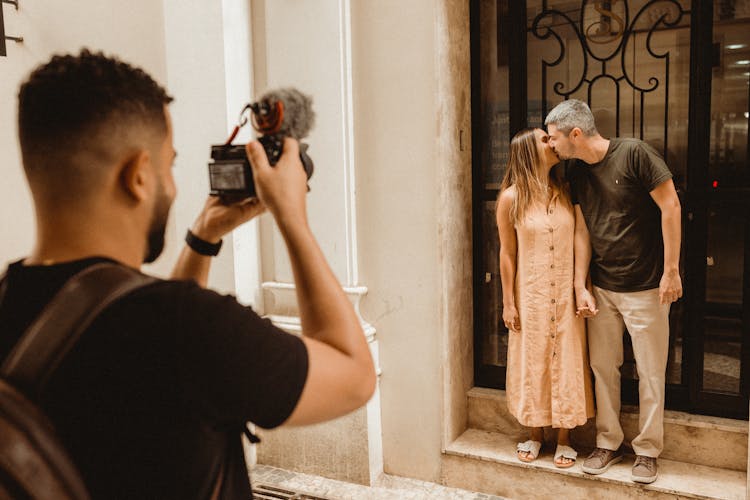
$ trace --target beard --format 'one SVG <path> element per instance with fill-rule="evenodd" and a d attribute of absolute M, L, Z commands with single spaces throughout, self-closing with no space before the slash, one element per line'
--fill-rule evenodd
<path fill-rule="evenodd" d="M 160 182 L 159 187 L 158 196 L 155 204 L 147 239 L 147 251 L 144 257 L 143 262 L 147 264 L 155 261 L 161 254 L 164 248 L 165 242 L 165 232 L 171 205 L 171 201 L 164 191 L 163 185 Z"/>
<path fill-rule="evenodd" d="M 576 147 L 571 144 L 567 144 L 567 151 L 563 152 L 558 149 L 555 149 L 554 152 L 559 159 L 559 160 L 563 161 L 575 159 L 577 158 L 577 154 Z"/>

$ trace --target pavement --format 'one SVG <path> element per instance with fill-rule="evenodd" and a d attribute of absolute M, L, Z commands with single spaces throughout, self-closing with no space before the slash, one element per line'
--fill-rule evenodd
<path fill-rule="evenodd" d="M 359 485 L 291 471 L 263 465 L 255 465 L 250 472 L 255 498 L 276 498 L 308 500 L 466 500 L 505 500 L 501 497 L 447 487 L 434 483 L 388 475 L 384 475 L 372 486 Z M 274 491 L 274 488 L 288 492 Z"/>

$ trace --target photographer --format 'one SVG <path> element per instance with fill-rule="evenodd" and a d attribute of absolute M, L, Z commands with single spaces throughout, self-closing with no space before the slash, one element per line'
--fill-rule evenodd
<path fill-rule="evenodd" d="M 182 250 L 171 280 L 160 280 L 121 298 L 97 317 L 53 375 L 39 404 L 53 421 L 59 436 L 75 461 L 93 498 L 251 498 L 251 491 L 239 435 L 248 420 L 264 428 L 315 423 L 343 415 L 366 403 L 375 388 L 375 376 L 371 356 L 356 314 L 324 258 L 308 226 L 306 210 L 306 179 L 295 140 L 287 139 L 278 165 L 270 167 L 262 147 L 256 142 L 246 145 L 259 197 L 229 206 L 211 197 L 191 229 L 191 243 Z M 93 264 L 109 261 L 134 268 L 157 258 L 162 249 L 169 210 L 176 194 L 172 172 L 174 157 L 168 95 L 148 74 L 119 60 L 83 50 L 78 56 L 57 56 L 35 70 L 19 90 L 18 127 L 24 168 L 36 209 L 36 243 L 28 258 L 8 266 L 6 295 L 0 306 L 0 359 L 4 358 L 30 323 L 71 276 Z M 231 298 L 205 289 L 212 254 L 223 236 L 267 209 L 272 214 L 287 244 L 295 279 L 303 333 L 301 338 L 280 330 Z"/>

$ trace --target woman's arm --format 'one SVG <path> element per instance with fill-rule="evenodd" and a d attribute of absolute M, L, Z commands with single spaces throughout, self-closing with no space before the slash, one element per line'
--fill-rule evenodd
<path fill-rule="evenodd" d="M 596 307 L 596 301 L 587 286 L 591 254 L 590 236 L 579 204 L 574 205 L 575 217 L 574 248 L 574 285 L 577 308 L 576 314 L 585 317 L 590 317 L 595 315 L 599 311 Z"/>
<path fill-rule="evenodd" d="M 503 300 L 503 318 L 505 325 L 508 329 L 516 331 L 520 330 L 520 320 L 517 310 L 514 292 L 515 288 L 517 245 L 517 239 L 516 232 L 510 217 L 510 212 L 515 196 L 513 188 L 508 188 L 501 192 L 496 209 L 496 217 L 500 242 L 499 264 L 501 277 Z"/>

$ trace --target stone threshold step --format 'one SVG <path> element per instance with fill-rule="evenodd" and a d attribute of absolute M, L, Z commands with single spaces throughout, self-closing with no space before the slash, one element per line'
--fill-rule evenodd
<path fill-rule="evenodd" d="M 641 485 L 631 481 L 632 456 L 626 456 L 624 460 L 601 475 L 585 474 L 580 467 L 586 454 L 581 450 L 577 463 L 569 469 L 558 469 L 552 464 L 554 448 L 547 445 L 536 461 L 526 464 L 517 460 L 515 451 L 517 441 L 510 436 L 498 433 L 474 429 L 470 429 L 448 446 L 444 453 L 443 480 L 446 485 L 467 488 L 514 498 L 524 498 L 529 497 L 544 498 L 562 495 L 568 498 L 576 498 L 582 491 L 590 498 L 680 498 L 703 499 L 744 499 L 747 485 L 746 472 L 691 464 L 659 458 L 659 478 L 651 485 Z"/>
<path fill-rule="evenodd" d="M 746 472 L 748 460 L 748 421 L 698 415 L 667 410 L 664 416 L 664 448 L 661 457 L 670 460 Z M 469 428 L 477 429 L 505 434 L 519 440 L 525 440 L 528 433 L 508 411 L 505 391 L 475 387 L 468 391 Z M 623 406 L 620 419 L 625 435 L 625 446 L 628 447 L 632 438 L 638 434 L 638 407 Z M 570 436 L 574 444 L 583 448 L 593 448 L 595 444 L 596 429 L 594 419 L 590 419 L 586 425 L 574 429 Z M 550 433 L 550 438 L 554 439 L 554 433 Z"/>

